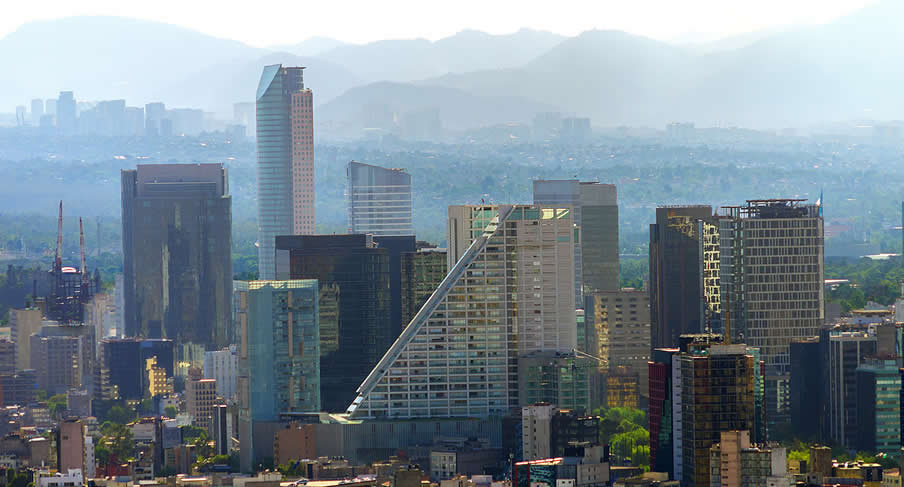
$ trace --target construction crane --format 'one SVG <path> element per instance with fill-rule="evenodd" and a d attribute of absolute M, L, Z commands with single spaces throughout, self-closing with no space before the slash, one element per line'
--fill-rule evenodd
<path fill-rule="evenodd" d="M 603 359 L 589 354 L 575 348 L 571 351 L 577 356 L 579 356 L 592 359 L 603 365 L 608 366 L 609 362 L 607 359 Z"/>

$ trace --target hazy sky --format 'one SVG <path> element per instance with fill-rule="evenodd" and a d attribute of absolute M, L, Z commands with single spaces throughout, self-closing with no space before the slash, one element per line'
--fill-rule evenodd
<path fill-rule="evenodd" d="M 617 29 L 665 40 L 689 36 L 717 37 L 792 24 L 824 23 L 875 1 L 869 0 L 562 0 L 555 1 L 513 0 L 264 0 L 225 2 L 221 0 L 156 0 L 152 1 L 114 0 L 34 0 L 30 1 L 0 0 L 3 5 L 0 17 L 0 37 L 28 21 L 78 15 L 116 15 L 161 21 L 191 28 L 212 35 L 235 39 L 259 46 L 297 42 L 313 36 L 326 36 L 357 43 L 390 38 L 443 38 L 467 27 L 498 34 L 513 32 L 522 26 L 571 35 L 590 29 Z"/>

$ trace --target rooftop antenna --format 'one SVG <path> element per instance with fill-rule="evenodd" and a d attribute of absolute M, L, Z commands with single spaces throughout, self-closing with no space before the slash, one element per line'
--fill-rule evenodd
<path fill-rule="evenodd" d="M 62 268 L 61 261 L 62 234 L 63 228 L 63 204 L 62 199 L 59 204 L 58 229 L 56 250 L 55 254 L 54 267 L 58 271 Z"/>
<path fill-rule="evenodd" d="M 80 269 L 82 282 L 85 283 L 87 282 L 86 253 L 85 250 L 85 240 L 84 235 L 82 218 L 80 216 L 79 221 L 80 243 Z"/>

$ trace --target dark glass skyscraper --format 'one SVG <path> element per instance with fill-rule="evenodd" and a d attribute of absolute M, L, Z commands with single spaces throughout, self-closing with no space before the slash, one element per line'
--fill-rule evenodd
<path fill-rule="evenodd" d="M 342 413 L 355 397 L 354 384 L 360 384 L 396 338 L 398 326 L 393 326 L 391 318 L 390 269 L 390 251 L 376 244 L 370 235 L 310 235 L 306 236 L 280 236 L 275 238 L 277 275 L 280 280 L 318 279 L 322 305 L 326 295 L 339 302 L 320 308 L 338 310 L 338 317 L 322 317 L 320 324 L 321 337 L 335 337 L 335 344 L 321 346 L 321 402 L 323 410 Z"/>
<path fill-rule="evenodd" d="M 666 348 L 678 346 L 680 335 L 702 333 L 708 325 L 714 329 L 720 329 L 718 322 L 720 314 L 719 283 L 719 266 L 720 260 L 718 227 L 714 222 L 711 206 L 657 207 L 656 214 L 656 223 L 650 225 L 649 265 L 650 269 L 650 290 L 651 340 L 652 348 Z"/>
<path fill-rule="evenodd" d="M 107 339 L 99 342 L 97 376 L 97 398 L 104 400 L 132 400 L 141 399 L 147 396 L 148 379 L 146 369 L 146 359 L 157 357 L 157 366 L 164 369 L 168 377 L 174 377 L 174 345 L 171 340 L 155 339 Z"/>
<path fill-rule="evenodd" d="M 222 164 L 162 164 L 158 165 L 138 165 L 137 169 L 122 171 L 122 207 L 125 316 L 124 321 L 126 335 L 131 337 L 168 338 L 180 345 L 193 344 L 216 350 L 233 343 L 232 308 L 231 199 L 228 193 L 227 171 Z"/>
<path fill-rule="evenodd" d="M 274 279 L 275 274 L 274 253 L 274 238 L 278 235 L 314 234 L 315 212 L 314 201 L 313 108 L 313 95 L 310 89 L 305 89 L 303 79 L 303 67 L 287 67 L 277 64 L 264 67 L 256 95 L 256 115 L 258 196 L 259 271 L 261 279 Z"/>

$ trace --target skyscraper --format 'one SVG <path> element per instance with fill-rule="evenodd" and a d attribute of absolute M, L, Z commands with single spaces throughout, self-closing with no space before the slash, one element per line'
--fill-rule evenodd
<path fill-rule="evenodd" d="M 132 339 L 109 339 L 101 340 L 98 345 L 98 365 L 96 369 L 96 398 L 104 400 L 138 400 L 144 398 L 149 385 L 149 379 L 146 372 L 147 359 L 156 358 L 156 366 L 164 370 L 167 377 L 172 378 L 174 374 L 174 345 L 171 340 L 157 339 Z"/>
<path fill-rule="evenodd" d="M 595 182 L 583 182 L 576 180 L 534 180 L 533 185 L 534 204 L 553 206 L 573 206 L 575 223 L 581 227 L 582 237 L 575 251 L 576 307 L 583 307 L 582 292 L 603 291 L 615 291 L 619 289 L 619 245 L 617 191 L 615 185 Z"/>
<path fill-rule="evenodd" d="M 44 114 L 44 103 L 43 99 L 32 99 L 30 108 L 31 108 L 30 116 L 32 125 L 38 126 L 41 118 Z"/>
<path fill-rule="evenodd" d="M 347 410 L 355 417 L 484 417 L 505 414 L 519 405 L 518 358 L 533 352 L 570 352 L 577 346 L 574 298 L 574 240 L 580 236 L 570 208 L 553 208 L 536 205 L 501 206 L 450 206 L 447 229 L 449 273 L 357 390 L 358 396 Z"/>
<path fill-rule="evenodd" d="M 636 377 L 637 393 L 646 397 L 648 393 L 648 363 L 650 359 L 650 316 L 648 294 L 644 291 L 626 288 L 616 291 L 596 292 L 586 297 L 585 319 L 594 336 L 590 343 L 597 343 L 597 349 L 587 353 L 609 362 L 606 372 L 614 376 L 627 375 Z"/>
<path fill-rule="evenodd" d="M 378 236 L 414 235 L 412 220 L 411 176 L 403 169 L 390 169 L 354 161 L 350 161 L 347 166 L 347 201 L 349 233 L 368 233 Z"/>
<path fill-rule="evenodd" d="M 125 304 L 125 334 L 130 337 L 167 338 L 174 340 L 178 348 L 193 344 L 209 350 L 217 350 L 233 342 L 232 310 L 231 209 L 227 172 L 222 164 L 161 164 L 157 165 L 138 165 L 137 170 L 122 170 L 123 265 Z"/>
<path fill-rule="evenodd" d="M 56 110 L 57 127 L 60 133 L 69 135 L 75 132 L 77 128 L 77 105 L 72 91 L 64 91 L 60 93 L 55 106 Z"/>
<path fill-rule="evenodd" d="M 446 250 L 428 247 L 420 247 L 415 251 L 402 254 L 401 261 L 401 307 L 402 311 L 401 320 L 402 329 L 407 326 L 426 301 L 438 287 L 447 273 Z"/>
<path fill-rule="evenodd" d="M 721 241 L 720 284 L 723 310 L 730 301 L 732 334 L 752 346 L 760 349 L 767 368 L 779 374 L 787 374 L 790 370 L 789 346 L 791 341 L 816 336 L 824 316 L 824 237 L 821 207 L 815 204 L 803 204 L 805 200 L 778 199 L 774 200 L 748 200 L 745 205 L 725 208 L 719 219 L 719 236 Z"/>
<path fill-rule="evenodd" d="M 321 393 L 323 410 L 340 413 L 354 397 L 354 390 L 349 384 L 360 383 L 396 338 L 398 325 L 393 326 L 391 308 L 390 251 L 375 244 L 372 235 L 326 235 L 280 236 L 275 239 L 277 256 L 277 274 L 280 279 L 316 279 L 325 315 L 321 315 L 320 331 L 323 341 L 321 351 Z"/>
<path fill-rule="evenodd" d="M 261 279 L 275 279 L 274 240 L 277 235 L 305 235 L 314 233 L 315 217 L 314 196 L 315 192 L 313 138 L 313 95 L 311 89 L 305 89 L 303 79 L 303 67 L 287 67 L 277 64 L 264 67 L 256 95 L 256 125 L 258 164 L 258 217 L 259 273 Z"/>
<path fill-rule="evenodd" d="M 254 433 L 258 426 L 265 428 L 278 422 L 280 413 L 303 412 L 318 412 L 321 405 L 320 376 L 320 351 L 318 319 L 318 283 L 313 280 L 291 280 L 287 281 L 263 281 L 237 282 L 237 319 L 240 338 L 237 386 L 241 437 L 246 440 L 241 443 L 241 462 L 243 471 L 247 471 L 254 461 L 272 451 L 272 436 Z"/>
<path fill-rule="evenodd" d="M 656 223 L 650 225 L 650 243 L 649 247 L 651 335 L 653 348 L 677 347 L 680 335 L 701 333 L 708 328 L 717 330 L 720 314 L 719 283 L 719 233 L 710 206 L 657 207 L 656 214 Z"/>
<path fill-rule="evenodd" d="M 754 360 L 743 344 L 730 345 L 711 345 L 707 353 L 683 353 L 680 358 L 681 404 L 681 452 L 683 469 L 681 475 L 681 485 L 710 486 L 710 447 L 720 441 L 722 432 L 736 430 L 755 430 L 755 381 Z"/>

